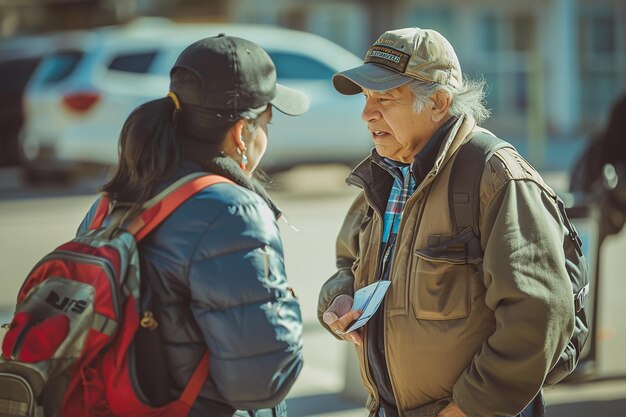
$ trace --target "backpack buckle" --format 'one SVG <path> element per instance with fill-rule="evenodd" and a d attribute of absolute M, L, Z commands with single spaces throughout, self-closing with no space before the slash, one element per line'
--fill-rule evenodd
<path fill-rule="evenodd" d="M 576 313 L 577 312 L 579 312 L 583 307 L 584 302 L 590 291 L 590 284 L 587 284 L 579 290 L 576 294 L 574 298 L 574 303 Z"/>
<path fill-rule="evenodd" d="M 570 239 L 574 242 L 575 249 L 579 256 L 583 257 L 582 245 L 582 241 L 575 229 L 572 227 L 569 232 Z"/>
<path fill-rule="evenodd" d="M 581 258 L 583 256 L 582 245 L 583 243 L 577 232 L 575 228 L 571 223 L 568 217 L 563 201 L 557 197 L 556 200 L 559 211 L 564 224 L 568 230 L 570 239 L 573 241 L 576 251 Z"/>

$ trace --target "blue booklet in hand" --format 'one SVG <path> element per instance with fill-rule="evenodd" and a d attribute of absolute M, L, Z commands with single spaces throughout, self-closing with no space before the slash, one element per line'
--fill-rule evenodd
<path fill-rule="evenodd" d="M 374 314 L 378 310 L 391 283 L 390 281 L 385 280 L 381 280 L 376 282 L 358 290 L 354 295 L 354 301 L 352 310 L 360 310 L 364 313 L 350 327 L 345 333 L 351 332 L 363 326 Z"/>

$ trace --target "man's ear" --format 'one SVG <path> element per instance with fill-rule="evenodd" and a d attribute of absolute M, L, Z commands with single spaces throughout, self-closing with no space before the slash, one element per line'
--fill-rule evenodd
<path fill-rule="evenodd" d="M 452 102 L 450 95 L 440 90 L 435 92 L 431 98 L 432 102 L 432 106 L 431 117 L 434 122 L 439 122 L 446 118 L 449 114 L 448 112 Z"/>

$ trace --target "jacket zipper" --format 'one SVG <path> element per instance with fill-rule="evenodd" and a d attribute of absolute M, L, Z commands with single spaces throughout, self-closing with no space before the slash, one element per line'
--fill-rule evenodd
<path fill-rule="evenodd" d="M 448 257 L 443 256 L 437 257 L 433 257 L 424 253 L 420 250 L 416 250 L 415 253 L 418 257 L 436 263 L 443 263 L 457 265 L 461 265 L 469 263 L 465 260 L 461 260 L 455 259 Z"/>
<path fill-rule="evenodd" d="M 381 245 L 376 245 L 375 253 L 378 260 L 377 265 L 376 277 L 379 277 L 383 270 L 384 266 L 389 259 L 391 249 L 397 241 L 402 229 L 402 223 L 404 216 L 400 221 L 397 235 L 393 245 L 386 245 L 384 255 L 380 257 L 380 249 Z M 348 176 L 347 183 L 350 185 L 355 185 L 363 190 L 366 202 L 372 207 L 379 218 L 379 223 L 382 227 L 383 218 L 379 210 L 371 203 L 372 199 L 369 191 L 364 181 L 359 177 L 355 175 Z M 363 350 L 363 354 L 364 358 L 366 375 L 369 383 L 374 389 L 375 406 L 380 407 L 380 398 L 377 390 L 370 373 L 368 356 L 367 339 L 367 326 L 364 327 Z M 388 361 L 388 355 L 384 355 L 388 374 L 391 385 L 391 389 L 397 406 L 397 397 L 395 388 Z M 390 278 L 393 266 L 393 260 L 392 258 L 389 266 Z M 384 328 L 385 324 L 385 320 L 383 316 L 383 324 L 384 337 L 386 340 L 387 334 Z M 378 241 L 381 241 L 382 230 L 378 235 Z M 385 303 L 384 299 L 382 306 L 384 315 Z M 415 193 L 407 200 L 407 202 L 417 193 Z"/>
<path fill-rule="evenodd" d="M 385 363 L 387 368 L 387 372 L 389 377 L 389 381 L 391 385 L 391 390 L 394 397 L 396 408 L 400 416 L 403 415 L 401 411 L 398 407 L 397 392 L 396 388 L 394 384 L 394 379 L 392 373 L 392 369 L 389 362 L 389 355 L 385 353 Z M 402 216 L 398 229 L 394 243 L 394 247 L 399 240 L 400 235 L 403 229 L 403 221 L 405 220 L 405 216 Z M 385 346 L 385 351 L 388 352 L 387 345 L 387 339 L 388 335 L 386 327 L 386 321 L 383 317 L 383 326 L 384 338 L 383 343 Z M 395 258 L 392 258 L 389 267 L 389 276 L 391 280 L 394 263 Z M 403 211 L 408 207 L 409 200 L 416 195 L 416 192 L 408 198 L 405 204 Z M 386 299 L 384 299 L 382 304 L 383 312 L 384 313 L 386 305 Z M 384 267 L 385 261 L 387 260 L 383 259 L 382 267 Z M 389 256 L 389 251 L 385 255 Z"/>
<path fill-rule="evenodd" d="M 375 385 L 371 376 L 369 366 L 367 342 L 366 341 L 368 337 L 367 332 L 367 326 L 363 326 L 363 354 L 364 366 L 367 379 L 370 386 L 373 387 L 375 404 L 378 406 L 380 405 L 380 399 Z M 371 196 L 368 190 L 365 186 L 365 182 L 361 178 L 351 174 L 346 181 L 349 185 L 354 185 L 363 190 L 366 201 L 370 207 L 373 207 L 374 211 L 374 215 L 379 217 L 382 222 L 382 217 L 377 207 L 376 207 L 370 202 L 372 201 Z M 375 253 L 378 259 L 380 250 L 380 245 L 377 245 L 375 249 Z M 380 266 L 380 260 L 377 264 L 377 273 Z"/>
<path fill-rule="evenodd" d="M 18 355 L 22 345 L 23 344 L 27 334 L 33 326 L 34 326 L 40 323 L 37 321 L 31 321 L 24 326 L 18 336 L 10 353 L 10 359 L 14 360 L 18 360 Z"/>
<path fill-rule="evenodd" d="M 378 215 L 382 223 L 382 217 L 378 209 L 371 203 L 372 199 L 366 184 L 361 178 L 355 175 L 350 175 L 347 179 L 347 183 L 358 187 L 362 189 L 364 193 L 365 199 Z M 416 196 L 437 174 L 431 171 L 426 176 L 414 192 L 407 200 L 405 204 L 405 210 L 410 200 Z M 363 347 L 366 375 L 371 386 L 375 388 L 370 372 L 367 351 L 366 334 L 364 334 L 364 343 Z M 376 276 L 379 276 L 388 258 L 391 246 L 387 246 L 384 254 L 378 262 Z M 389 377 L 392 392 L 396 401 L 397 408 L 397 399 L 396 390 L 394 386 L 394 382 L 389 365 L 388 355 L 385 355 L 385 360 Z M 396 243 L 403 227 L 401 227 L 404 216 L 400 219 L 400 223 L 396 237 Z M 375 390 L 375 397 L 376 405 L 380 408 L 380 399 L 377 390 Z M 392 259 L 389 268 L 389 274 L 390 278 L 394 264 Z M 386 346 L 387 331 L 383 328 L 385 341 L 383 342 Z M 377 245 L 376 256 L 379 257 L 380 245 Z M 381 165 L 374 161 L 372 162 L 384 169 Z M 385 300 L 383 300 L 383 314 L 385 307 Z M 385 326 L 385 321 L 383 318 L 383 326 Z M 382 236 L 378 236 L 379 241 Z M 366 327 L 363 329 L 366 331 Z"/>

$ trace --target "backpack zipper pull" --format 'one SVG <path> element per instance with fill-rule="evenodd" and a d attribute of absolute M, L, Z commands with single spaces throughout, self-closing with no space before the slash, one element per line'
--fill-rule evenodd
<path fill-rule="evenodd" d="M 158 323 L 154 317 L 152 312 L 148 310 L 146 312 L 145 310 L 143 317 L 140 322 L 141 326 L 150 330 L 153 331 L 158 327 Z"/>

